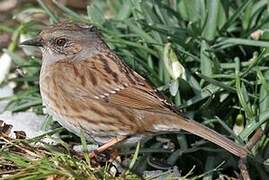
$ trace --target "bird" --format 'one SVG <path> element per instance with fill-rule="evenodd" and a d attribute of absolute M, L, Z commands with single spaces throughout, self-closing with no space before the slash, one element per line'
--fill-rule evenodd
<path fill-rule="evenodd" d="M 168 102 L 166 98 L 144 78 L 124 63 L 124 62 L 106 43 L 103 39 L 100 31 L 94 24 L 84 24 L 64 21 L 49 26 L 45 28 L 35 37 L 21 43 L 21 45 L 35 46 L 40 48 L 42 53 L 42 62 L 39 81 L 40 91 L 42 101 L 46 108 L 48 113 L 65 128 L 69 131 L 80 136 L 83 129 L 85 138 L 90 142 L 96 143 L 101 146 L 95 151 L 99 153 L 116 144 L 121 143 L 135 143 L 147 136 L 163 133 L 178 132 L 183 130 L 207 140 L 225 149 L 236 156 L 241 158 L 246 157 L 249 153 L 248 149 L 238 144 L 204 125 L 184 116 L 175 109 L 173 104 Z"/>

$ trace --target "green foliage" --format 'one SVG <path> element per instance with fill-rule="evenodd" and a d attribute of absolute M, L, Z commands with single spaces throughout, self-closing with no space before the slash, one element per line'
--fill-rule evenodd
<path fill-rule="evenodd" d="M 150 0 L 94 0 L 87 8 L 87 14 L 79 14 L 55 1 L 56 6 L 62 11 L 63 18 L 83 23 L 93 23 L 101 30 L 105 40 L 114 51 L 124 59 L 126 63 L 148 79 L 166 94 L 168 98 L 191 117 L 214 128 L 219 132 L 235 138 L 239 143 L 244 144 L 258 128 L 266 129 L 269 116 L 267 111 L 269 104 L 268 98 L 269 92 L 268 84 L 269 80 L 268 55 L 269 42 L 265 35 L 269 28 L 268 1 L 264 0 L 257 1 L 253 0 L 224 1 L 212 0 L 172 0 L 168 1 Z M 218 171 L 214 174 L 206 174 L 206 179 L 211 179 L 217 176 L 222 177 L 228 167 L 238 168 L 236 159 L 219 148 L 213 147 L 204 141 L 195 139 L 182 134 L 180 138 L 176 135 L 177 151 L 164 154 L 171 166 L 176 165 L 186 174 L 196 164 L 195 175 L 204 173 L 215 167 L 229 157 L 229 162 L 223 166 L 224 171 Z M 39 113 L 41 103 L 37 88 L 38 63 L 35 58 L 28 61 L 16 57 L 13 47 L 10 52 L 15 63 L 25 72 L 25 76 L 14 79 L 19 85 L 17 91 L 8 108 L 14 111 L 20 111 L 35 107 L 34 110 Z M 268 167 L 259 164 L 267 164 L 268 141 L 264 135 L 252 150 L 254 160 L 249 162 L 251 176 L 255 179 L 268 179 Z M 170 51 L 174 52 L 172 62 L 178 61 L 184 72 L 184 76 L 174 76 L 172 68 L 165 64 L 164 50 L 168 43 Z M 42 2 L 38 0 L 41 9 L 50 17 L 51 23 L 60 20 Z M 33 23 L 38 31 L 40 22 L 23 24 L 25 32 L 31 31 Z M 251 39 L 251 34 L 259 29 L 265 32 L 258 40 Z M 154 153 L 143 153 L 137 159 L 137 163 L 143 164 L 144 170 L 148 167 L 143 160 L 144 156 Z M 158 143 L 154 143 L 144 149 L 145 152 L 156 147 L 159 148 Z M 43 163 L 48 163 L 48 159 L 42 158 L 38 165 L 43 167 Z M 239 125 L 243 131 L 237 133 L 233 129 Z M 239 114 L 241 123 L 236 123 Z M 0 30 L 11 30 L 0 26 Z"/>

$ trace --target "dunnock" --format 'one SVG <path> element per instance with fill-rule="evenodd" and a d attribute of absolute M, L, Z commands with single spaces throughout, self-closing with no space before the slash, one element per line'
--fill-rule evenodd
<path fill-rule="evenodd" d="M 93 25 L 84 25 L 64 22 L 50 26 L 44 30 L 34 39 L 23 42 L 22 45 L 40 46 L 42 53 L 42 66 L 40 76 L 40 89 L 43 102 L 47 109 L 48 113 L 64 127 L 75 134 L 80 135 L 80 129 L 83 129 L 87 140 L 103 145 L 97 151 L 101 151 L 114 144 L 120 141 L 129 142 L 135 142 L 144 136 L 166 132 L 175 132 L 180 130 L 184 130 L 208 140 L 218 145 L 237 156 L 244 157 L 248 155 L 248 150 L 203 125 L 179 115 L 169 103 L 142 77 L 123 63 L 123 62 L 106 44 L 101 38 L 99 33 Z"/>

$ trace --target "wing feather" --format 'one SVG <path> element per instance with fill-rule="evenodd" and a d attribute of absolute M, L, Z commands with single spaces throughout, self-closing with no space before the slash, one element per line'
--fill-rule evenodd
<path fill-rule="evenodd" d="M 53 64 L 54 68 L 62 69 L 54 72 L 65 72 L 54 76 L 60 78 L 57 82 L 62 82 L 62 86 L 67 87 L 66 91 L 73 96 L 76 96 L 82 99 L 93 98 L 101 100 L 109 104 L 113 105 L 129 107 L 129 108 L 142 109 L 169 110 L 170 105 L 166 101 L 164 97 L 163 97 L 147 83 L 145 79 L 122 63 L 119 58 L 114 55 L 106 56 L 100 54 L 89 59 L 75 63 L 66 64 L 66 61 L 60 62 Z M 74 76 L 65 76 L 65 73 L 75 74 L 76 81 L 73 80 Z M 65 62 L 64 66 L 60 64 Z"/>

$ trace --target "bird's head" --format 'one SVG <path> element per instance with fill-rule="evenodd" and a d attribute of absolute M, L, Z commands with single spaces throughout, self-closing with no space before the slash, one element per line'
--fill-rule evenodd
<path fill-rule="evenodd" d="M 93 55 L 106 46 L 100 36 L 100 34 L 97 29 L 94 25 L 85 25 L 72 23 L 62 22 L 61 23 L 55 24 L 48 27 L 41 31 L 41 33 L 36 37 L 32 39 L 22 42 L 21 45 L 25 45 L 34 46 L 40 47 L 42 52 L 43 61 L 49 61 L 53 62 L 66 59 L 66 60 L 71 61 L 82 60 Z"/>

